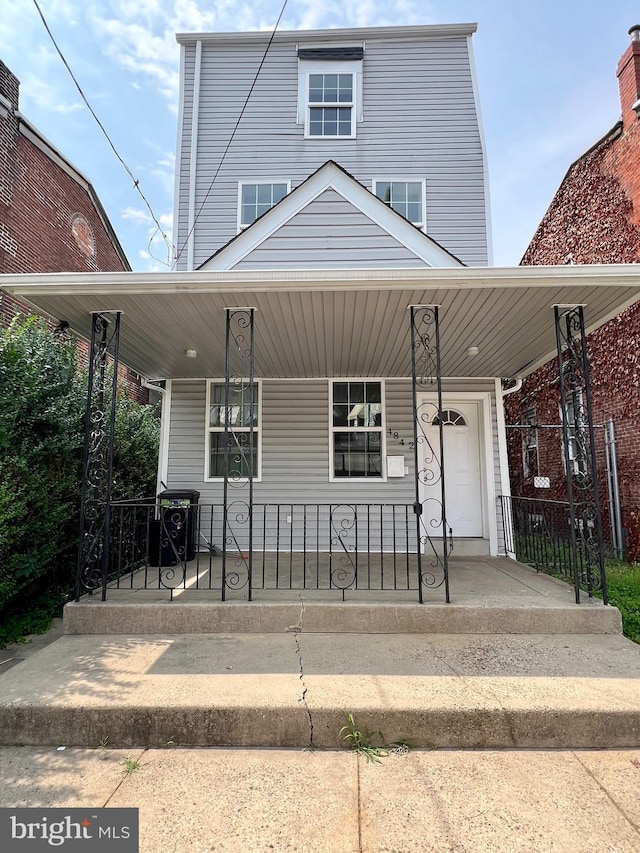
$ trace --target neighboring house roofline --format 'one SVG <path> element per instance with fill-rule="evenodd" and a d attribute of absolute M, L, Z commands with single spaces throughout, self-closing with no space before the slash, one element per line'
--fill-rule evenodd
<path fill-rule="evenodd" d="M 19 129 L 23 136 L 31 142 L 80 186 L 87 192 L 118 255 L 126 271 L 130 271 L 131 267 L 107 214 L 92 184 L 86 176 L 64 155 L 19 111 L 15 111 L 15 116 L 18 121 Z"/>
<path fill-rule="evenodd" d="M 229 263 L 222 268 L 231 268 L 269 237 L 326 189 L 333 188 L 404 246 L 429 266 L 439 266 L 430 255 L 440 255 L 440 260 L 453 262 L 445 265 L 465 267 L 464 263 L 421 229 L 411 223 L 377 197 L 345 169 L 333 160 L 328 160 L 281 200 L 223 246 L 196 268 L 201 270 L 214 261 L 221 261 L 224 257 Z M 386 223 L 379 221 L 390 219 L 395 225 L 390 230 Z M 361 205 L 353 196 L 355 191 L 365 203 Z M 326 172 L 326 180 L 321 180 Z"/>
<path fill-rule="evenodd" d="M 523 260 L 536 238 L 544 220 L 551 209 L 560 191 L 566 182 L 570 177 L 573 170 L 588 156 L 604 144 L 615 141 L 622 135 L 623 129 L 623 123 L 621 119 L 616 122 L 612 128 L 608 131 L 570 164 L 559 184 L 535 232 L 520 261 L 521 266 Z"/>
<path fill-rule="evenodd" d="M 349 39 L 385 38 L 404 39 L 416 37 L 422 38 L 463 37 L 471 35 L 477 31 L 477 23 L 467 23 L 426 25 L 328 29 L 324 30 L 277 30 L 274 41 L 295 43 L 300 40 L 322 42 Z M 274 35 L 272 29 L 246 32 L 222 32 L 176 33 L 177 43 L 188 45 L 200 41 L 207 43 L 221 43 L 266 42 Z"/>

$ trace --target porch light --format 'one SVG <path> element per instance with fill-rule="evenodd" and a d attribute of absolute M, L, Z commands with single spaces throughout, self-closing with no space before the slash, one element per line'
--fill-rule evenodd
<path fill-rule="evenodd" d="M 186 349 L 185 352 L 185 357 L 192 359 L 196 358 L 197 356 L 197 351 L 194 349 Z"/>
<path fill-rule="evenodd" d="M 467 350 L 467 355 L 470 356 L 474 356 L 478 355 L 480 349 L 476 346 L 470 346 Z"/>

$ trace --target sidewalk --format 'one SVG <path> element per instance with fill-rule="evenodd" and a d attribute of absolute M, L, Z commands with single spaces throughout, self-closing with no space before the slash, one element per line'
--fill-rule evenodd
<path fill-rule="evenodd" d="M 633 853 L 640 849 L 640 751 L 413 751 L 403 755 L 390 755 L 375 765 L 348 751 L 241 750 L 235 749 L 95 750 L 15 747 L 0 749 L 0 806 L 138 807 L 140 811 L 140 853 L 271 853 L 441 853 L 605 853 Z M 127 775 L 121 762 L 125 756 L 139 761 L 139 768 Z"/>

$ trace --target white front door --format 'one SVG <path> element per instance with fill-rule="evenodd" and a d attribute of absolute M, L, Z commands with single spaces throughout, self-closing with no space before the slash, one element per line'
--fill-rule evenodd
<path fill-rule="evenodd" d="M 464 402 L 446 403 L 446 397 L 443 406 L 443 418 L 444 476 L 447 526 L 451 529 L 454 537 L 483 537 L 482 487 L 480 469 L 479 408 L 478 402 Z M 423 504 L 423 519 L 425 527 L 432 539 L 442 535 L 441 504 L 440 451 L 439 424 L 435 402 L 423 400 L 419 407 L 418 421 L 421 497 Z"/>

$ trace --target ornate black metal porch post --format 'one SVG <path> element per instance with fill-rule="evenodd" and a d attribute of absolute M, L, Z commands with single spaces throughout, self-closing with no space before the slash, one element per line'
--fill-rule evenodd
<path fill-rule="evenodd" d="M 226 588 L 236 590 L 248 587 L 248 600 L 252 599 L 253 531 L 253 489 L 255 473 L 255 432 L 256 410 L 254 364 L 254 308 L 227 308 L 226 313 L 225 368 L 224 463 L 223 504 L 224 528 L 222 566 L 222 601 L 226 599 Z M 230 497 L 230 489 L 246 487 L 248 491 L 246 500 Z M 232 372 L 232 359 L 238 368 Z M 231 399 L 232 392 L 235 398 L 232 406 Z"/>
<path fill-rule="evenodd" d="M 113 449 L 119 348 L 120 312 L 93 313 L 89 364 L 80 514 L 80 536 L 76 580 L 76 601 L 84 591 L 92 592 L 102 587 L 102 601 L 105 601 L 109 564 L 110 508 L 112 483 Z M 111 370 L 107 368 L 110 356 L 112 360 Z"/>
<path fill-rule="evenodd" d="M 571 556 L 576 603 L 580 602 L 580 585 L 585 585 L 591 598 L 595 590 L 602 590 L 603 602 L 607 604 L 607 594 L 597 468 L 592 411 L 589 367 L 583 307 L 578 306 L 554 306 L 562 415 L 562 427 L 569 512 Z M 572 418 L 568 417 L 571 408 Z"/>
<path fill-rule="evenodd" d="M 414 510 L 416 516 L 419 601 L 423 604 L 423 587 L 436 588 L 444 584 L 446 603 L 450 601 L 449 591 L 448 558 L 449 547 L 446 514 L 445 485 L 444 473 L 445 469 L 443 433 L 441 368 L 438 306 L 411 306 L 412 389 L 414 418 L 415 501 Z M 420 486 L 436 486 L 440 483 L 440 499 L 433 497 L 423 500 Z M 428 523 L 435 529 L 441 526 L 442 555 L 438 554 L 436 546 L 429 532 Z M 434 448 L 427 434 L 427 429 L 437 420 L 440 447 Z M 418 393 L 435 389 L 437 393 L 437 405 L 429 401 L 418 401 Z M 436 506 L 435 515 L 429 523 L 425 519 L 425 506 L 428 502 L 431 507 Z M 429 567 L 425 567 L 425 561 L 429 561 Z"/>

